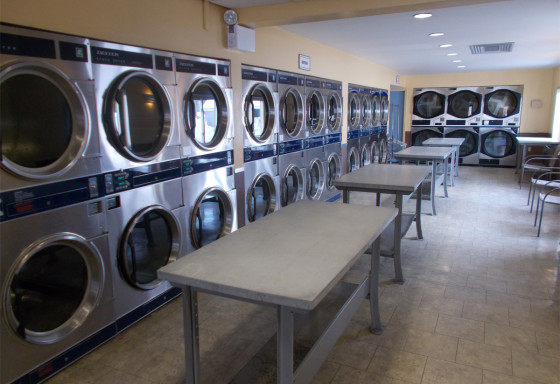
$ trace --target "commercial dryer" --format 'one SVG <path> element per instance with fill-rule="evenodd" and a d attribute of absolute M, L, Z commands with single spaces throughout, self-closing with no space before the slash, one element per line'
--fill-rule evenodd
<path fill-rule="evenodd" d="M 177 121 L 175 111 L 176 92 L 174 67 L 171 53 L 162 51 L 92 40 L 91 45 L 91 59 L 96 88 L 97 118 L 100 131 L 101 165 L 103 172 L 109 172 L 168 161 L 180 158 L 180 140 L 177 130 Z"/>
<path fill-rule="evenodd" d="M 234 144 L 233 109 L 230 66 L 230 62 L 226 60 L 213 59 L 180 54 L 174 54 L 176 75 L 179 129 L 181 140 L 181 157 L 189 157 L 225 151 L 232 149 Z"/>
<path fill-rule="evenodd" d="M 447 98 L 446 92 L 444 88 L 428 88 L 424 89 L 420 88 L 415 88 L 413 91 L 413 105 L 412 126 L 443 126 L 445 123 L 445 110 Z"/>
<path fill-rule="evenodd" d="M 372 161 L 371 156 L 371 138 L 373 135 L 373 129 L 374 128 L 370 127 L 360 129 L 359 148 L 360 154 L 359 159 L 360 157 L 360 167 L 362 167 L 371 164 Z"/>
<path fill-rule="evenodd" d="M 478 126 L 482 124 L 482 93 L 479 87 L 460 87 L 456 88 L 448 88 L 447 92 L 448 92 L 445 122 L 445 126 Z"/>
<path fill-rule="evenodd" d="M 280 205 L 280 181 L 278 169 L 278 157 L 276 144 L 270 144 L 254 147 L 245 148 L 244 153 L 244 185 L 245 197 L 244 202 L 245 220 L 245 224 L 253 222 L 279 209 Z"/>
<path fill-rule="evenodd" d="M 519 127 L 480 127 L 480 142 L 479 165 L 495 166 L 507 166 L 512 167 L 516 165 L 517 149 L 517 142 L 516 137 L 519 131 Z"/>
<path fill-rule="evenodd" d="M 324 161 L 324 136 L 314 136 L 307 139 L 305 144 L 306 148 L 305 153 L 306 181 L 305 179 L 306 193 L 306 198 L 310 200 L 322 200 L 325 187 L 325 178 L 326 180 Z"/>
<path fill-rule="evenodd" d="M 334 133 L 325 136 L 324 154 L 325 178 L 325 187 L 322 196 L 322 200 L 331 202 L 339 200 L 341 198 L 341 194 L 334 185 L 334 180 L 338 178 L 342 175 L 342 162 L 341 139 L 341 133 Z"/>
<path fill-rule="evenodd" d="M 303 139 L 300 139 L 279 143 L 278 165 L 280 180 L 280 198 L 281 208 L 299 200 L 306 199 L 306 172 L 305 143 Z"/>
<path fill-rule="evenodd" d="M 326 133 L 333 134 L 341 133 L 342 127 L 343 104 L 342 91 L 342 83 L 334 80 L 325 80 L 322 90 L 325 98 L 326 126 Z"/>
<path fill-rule="evenodd" d="M 379 140 L 379 163 L 386 163 L 388 160 L 387 133 L 388 129 L 389 109 L 389 96 L 387 90 L 380 90 L 380 117 Z"/>
<path fill-rule="evenodd" d="M 13 214 L 0 224 L 0 242 L 3 246 L 0 261 L 1 299 L 0 346 L 0 379 L 1 383 L 42 381 L 115 335 L 112 282 L 105 210 L 97 188 L 102 182 L 102 178 L 94 176 L 82 192 L 89 195 L 91 200 L 57 208 L 58 200 L 75 198 L 74 184 L 70 181 L 64 190 L 46 192 L 41 185 L 30 190 L 24 190 L 22 194 L 28 194 L 26 200 L 12 204 L 22 210 L 16 215 L 10 207 L 12 203 L 2 202 L 2 212 L 9 211 Z M 42 196 L 33 197 L 32 192 L 45 192 Z M 45 207 L 55 207 L 46 211 Z"/>
<path fill-rule="evenodd" d="M 326 102 L 323 88 L 326 82 L 322 79 L 309 76 L 305 76 L 306 113 L 306 127 L 309 136 L 323 136 L 327 133 L 326 116 Z"/>
<path fill-rule="evenodd" d="M 350 84 L 348 86 L 348 131 L 357 130 L 361 129 L 362 116 L 362 100 L 360 96 L 360 87 L 356 85 Z"/>
<path fill-rule="evenodd" d="M 305 110 L 306 106 L 305 91 L 305 80 L 304 76 L 286 72 L 278 71 L 278 92 L 280 100 L 279 107 L 280 122 L 279 129 L 278 141 L 282 142 L 305 138 L 309 135 L 306 125 L 306 115 Z"/>
<path fill-rule="evenodd" d="M 502 86 L 484 87 L 482 124 L 484 126 L 506 126 L 519 127 L 521 123 L 521 113 L 523 85 L 514 85 L 512 86 Z"/>
<path fill-rule="evenodd" d="M 461 127 L 458 126 L 454 127 L 444 127 L 444 137 L 449 138 L 465 138 L 459 149 L 459 164 L 472 165 L 478 165 L 479 163 L 480 142 L 479 131 L 479 127 L 469 127 L 471 126 Z"/>
<path fill-rule="evenodd" d="M 6 191 L 96 174 L 100 172 L 100 152 L 95 107 L 94 84 L 89 53 L 89 39 L 10 26 L 0 25 L 0 39 L 2 43 L 0 55 L 0 134 L 2 145 L 2 155 L 0 159 L 1 190 Z"/>
<path fill-rule="evenodd" d="M 360 168 L 360 145 L 359 130 L 349 130 L 347 137 L 347 145 L 346 168 L 346 174 Z"/>

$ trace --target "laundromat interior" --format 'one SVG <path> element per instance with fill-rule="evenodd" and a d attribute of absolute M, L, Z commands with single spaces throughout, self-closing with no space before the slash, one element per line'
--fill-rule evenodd
<path fill-rule="evenodd" d="M 279 0 L 51 1 L 3 0 L 0 4 L 0 310 L 0 384 L 61 383 L 283 383 L 406 383 L 551 384 L 560 382 L 560 0 L 396 1 Z M 270 234 L 260 229 L 308 209 L 307 201 L 332 210 L 361 204 L 382 216 L 395 211 L 379 231 L 351 220 L 315 222 L 289 239 L 282 232 L 297 233 L 297 222 Z M 359 250 L 320 292 L 320 300 L 303 299 L 296 305 L 262 287 L 282 283 L 289 292 L 312 285 L 332 268 L 310 244 L 331 253 Z M 427 171 L 406 195 L 397 189 L 342 185 L 345 176 L 377 167 L 390 173 L 381 182 L 399 185 L 398 168 Z M 465 138 L 460 145 L 451 146 L 442 161 L 404 161 L 398 156 L 430 139 Z M 294 253 L 302 260 L 319 260 L 312 270 L 280 269 L 270 254 Z M 226 243 L 222 264 L 188 259 L 218 248 Z M 223 289 L 209 278 L 214 272 L 232 284 L 255 282 L 255 287 Z M 230 279 L 226 269 L 237 258 L 256 261 Z M 523 167 L 531 155 L 544 159 L 542 168 Z M 406 212 L 411 218 L 402 234 L 394 228 Z M 348 243 L 372 231 L 368 244 Z M 389 29 L 380 39 L 367 25 Z M 541 33 L 530 33 L 517 25 L 525 23 Z M 189 275 L 175 282 L 161 276 Z M 278 244 L 278 249 L 263 249 L 263 244 Z M 374 328 L 376 310 L 382 327 Z M 255 240 L 241 244 L 242 235 Z M 261 264 L 274 270 L 261 273 Z"/>

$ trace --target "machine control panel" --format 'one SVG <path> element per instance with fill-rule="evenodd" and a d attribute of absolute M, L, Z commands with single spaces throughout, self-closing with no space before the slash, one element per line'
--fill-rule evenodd
<path fill-rule="evenodd" d="M 181 175 L 181 167 L 180 160 L 172 160 L 167 162 L 159 163 L 108 173 L 104 175 L 105 194 L 110 194 L 124 191 L 180 177 Z"/>
<path fill-rule="evenodd" d="M 194 157 L 189 157 L 182 159 L 182 176 L 186 176 L 232 165 L 234 160 L 233 155 L 233 150 L 224 151 L 216 153 L 212 153 Z"/>
<path fill-rule="evenodd" d="M 266 145 L 251 147 L 244 148 L 244 162 L 249 162 L 253 161 L 267 158 L 272 157 L 277 155 L 277 144 L 269 144 L 271 145 Z"/>

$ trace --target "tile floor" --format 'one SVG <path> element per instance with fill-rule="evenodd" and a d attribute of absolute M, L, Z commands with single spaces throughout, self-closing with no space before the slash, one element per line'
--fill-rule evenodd
<path fill-rule="evenodd" d="M 449 199 L 443 199 L 441 187 L 437 199 L 438 216 L 422 215 L 424 241 L 415 240 L 414 225 L 402 243 L 405 285 L 392 283 L 393 265 L 392 259 L 381 259 L 380 309 L 385 330 L 381 337 L 368 332 L 368 302 L 364 303 L 314 379 L 313 384 L 409 383 L 484 384 L 547 384 L 560 382 L 560 287 L 559 264 L 560 209 L 548 208 L 541 237 L 537 238 L 526 203 L 527 188 L 519 189 L 512 169 L 463 167 L 454 187 L 449 188 Z M 155 384 L 184 383 L 181 299 L 168 304 L 49 380 L 47 384 L 118 383 Z M 275 310 L 207 295 L 199 295 L 202 383 L 274 383 L 274 363 L 267 362 L 266 349 L 275 340 Z M 373 203 L 373 195 L 355 193 L 351 197 L 351 203 Z M 361 260 L 345 280 L 354 280 L 367 265 L 367 260 Z M 304 325 L 299 331 L 301 339 L 312 327 Z M 427 201 L 423 207 L 424 212 L 430 212 Z"/>

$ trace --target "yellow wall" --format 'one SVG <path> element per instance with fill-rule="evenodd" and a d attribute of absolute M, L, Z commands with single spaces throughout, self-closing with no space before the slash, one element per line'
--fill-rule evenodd
<path fill-rule="evenodd" d="M 418 76 L 412 76 L 406 77 L 405 118 L 405 131 L 410 131 L 412 110 L 412 88 L 433 87 L 477 86 L 504 85 L 524 85 L 521 120 L 521 133 L 542 133 L 551 131 L 553 95 L 560 82 L 560 67 L 553 69 L 538 69 L 491 72 L 483 72 Z M 539 108 L 532 108 L 530 102 L 534 100 L 541 100 L 543 105 Z M 554 80 L 556 72 L 556 83 Z"/>

